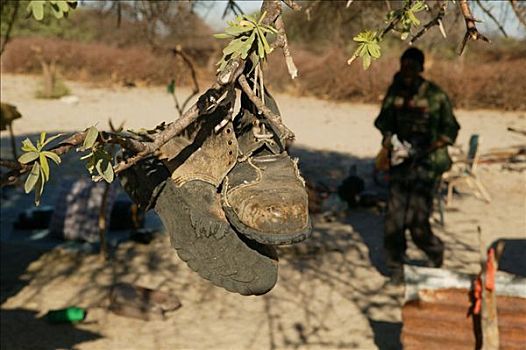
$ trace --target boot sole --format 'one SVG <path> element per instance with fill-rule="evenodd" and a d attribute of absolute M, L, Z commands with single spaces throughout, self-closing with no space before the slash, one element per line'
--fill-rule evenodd
<path fill-rule="evenodd" d="M 277 282 L 278 264 L 277 254 L 273 247 L 265 246 L 238 235 L 226 220 L 222 220 L 206 210 L 203 193 L 211 193 L 215 196 L 215 188 L 210 184 L 197 180 L 191 181 L 178 188 L 172 180 L 167 180 L 165 186 L 158 196 L 155 208 L 170 236 L 172 245 L 181 259 L 194 271 L 215 285 L 243 295 L 260 295 L 269 292 Z"/>

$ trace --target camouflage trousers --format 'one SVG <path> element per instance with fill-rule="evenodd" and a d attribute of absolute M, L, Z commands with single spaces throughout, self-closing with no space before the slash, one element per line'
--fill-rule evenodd
<path fill-rule="evenodd" d="M 438 237 L 433 234 L 429 220 L 433 209 L 433 200 L 436 190 L 438 184 L 438 180 L 405 179 L 395 178 L 390 181 L 388 206 L 384 224 L 384 247 L 386 252 L 387 264 L 390 269 L 399 268 L 402 266 L 407 246 L 405 235 L 405 229 L 409 230 L 413 241 L 417 247 L 424 251 L 431 261 L 433 265 L 437 267 L 442 264 L 444 248 L 444 244 Z"/>

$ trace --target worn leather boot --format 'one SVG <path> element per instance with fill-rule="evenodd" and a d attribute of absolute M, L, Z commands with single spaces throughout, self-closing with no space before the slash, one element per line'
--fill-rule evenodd
<path fill-rule="evenodd" d="M 238 234 L 226 219 L 220 204 L 220 195 L 216 189 L 235 164 L 238 147 L 230 119 L 233 101 L 225 100 L 214 112 L 200 117 L 179 136 L 175 137 L 160 149 L 160 159 L 150 158 L 140 162 L 120 175 L 123 186 L 133 199 L 144 207 L 153 207 L 160 217 L 180 258 L 202 277 L 227 290 L 245 295 L 261 295 L 272 289 L 277 280 L 278 262 L 277 255 L 273 247 L 265 246 Z"/>
<path fill-rule="evenodd" d="M 226 176 L 222 185 L 222 202 L 225 213 L 230 223 L 242 234 L 263 244 L 279 245 L 300 242 L 309 236 L 312 229 L 308 211 L 308 197 L 304 181 L 299 172 L 296 160 L 291 159 L 285 149 L 285 140 L 279 129 L 260 113 L 246 95 L 241 95 L 241 110 L 234 120 L 235 133 L 239 144 L 238 162 Z M 273 97 L 265 90 L 265 104 L 279 117 L 279 111 Z"/>

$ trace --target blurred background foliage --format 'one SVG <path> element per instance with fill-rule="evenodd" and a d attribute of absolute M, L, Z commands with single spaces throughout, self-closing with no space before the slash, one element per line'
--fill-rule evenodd
<path fill-rule="evenodd" d="M 36 46 L 47 60 L 55 61 L 61 72 L 68 79 L 133 86 L 157 84 L 165 85 L 173 79 L 177 86 L 191 84 L 188 68 L 171 51 L 181 46 L 194 63 L 199 81 L 206 85 L 214 79 L 216 63 L 221 57 L 222 42 L 211 35 L 223 30 L 213 30 L 200 15 L 214 6 L 213 12 L 219 7 L 208 1 L 107 1 L 85 2 L 64 19 L 58 20 L 53 16 L 48 16 L 41 22 L 28 19 L 25 9 L 28 1 L 22 1 L 11 34 L 12 39 L 1 58 L 3 72 L 39 74 L 41 68 L 33 53 Z M 345 63 L 356 47 L 352 38 L 365 29 L 373 30 L 385 26 L 385 17 L 390 8 L 397 9 L 401 1 L 355 1 L 346 9 L 344 1 L 318 1 L 298 2 L 304 7 L 300 12 L 285 11 L 284 18 L 293 56 L 299 69 L 299 77 L 292 81 L 287 74 L 283 58 L 279 50 L 269 57 L 266 74 L 271 88 L 299 95 L 311 95 L 326 99 L 379 103 L 398 66 L 398 57 L 409 46 L 396 35 L 387 35 L 382 43 L 382 58 L 374 62 L 368 71 L 363 71 L 360 63 L 349 66 Z M 522 91 L 526 90 L 526 42 L 524 38 L 505 38 L 498 32 L 484 33 L 492 39 L 492 43 L 470 42 L 464 55 L 459 57 L 457 52 L 465 30 L 464 20 L 455 6 L 451 3 L 443 23 L 449 38 L 443 39 L 437 27 L 433 27 L 415 45 L 426 52 L 426 76 L 435 81 L 449 92 L 456 106 L 470 108 L 526 109 Z M 2 0 L 2 37 L 6 31 L 15 1 Z M 431 14 L 424 11 L 417 16 L 424 24 L 431 18 Z M 504 20 L 516 21 L 511 13 Z M 429 1 L 432 9 L 436 2 Z"/>

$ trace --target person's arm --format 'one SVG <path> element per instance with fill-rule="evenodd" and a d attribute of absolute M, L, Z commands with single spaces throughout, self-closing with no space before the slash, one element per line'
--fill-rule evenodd
<path fill-rule="evenodd" d="M 379 114 L 374 123 L 375 127 L 381 132 L 383 137 L 382 142 L 382 146 L 386 148 L 391 148 L 391 138 L 395 131 L 395 121 L 394 108 L 393 106 L 395 95 L 394 96 L 392 85 L 388 90 L 386 95 L 383 101 L 381 110 Z"/>
<path fill-rule="evenodd" d="M 437 140 L 431 144 L 429 152 L 431 152 L 439 148 L 445 147 L 454 144 L 457 137 L 460 126 L 457 121 L 454 115 L 451 103 L 449 99 L 445 93 L 442 93 L 440 104 L 439 117 L 439 127 Z"/>

